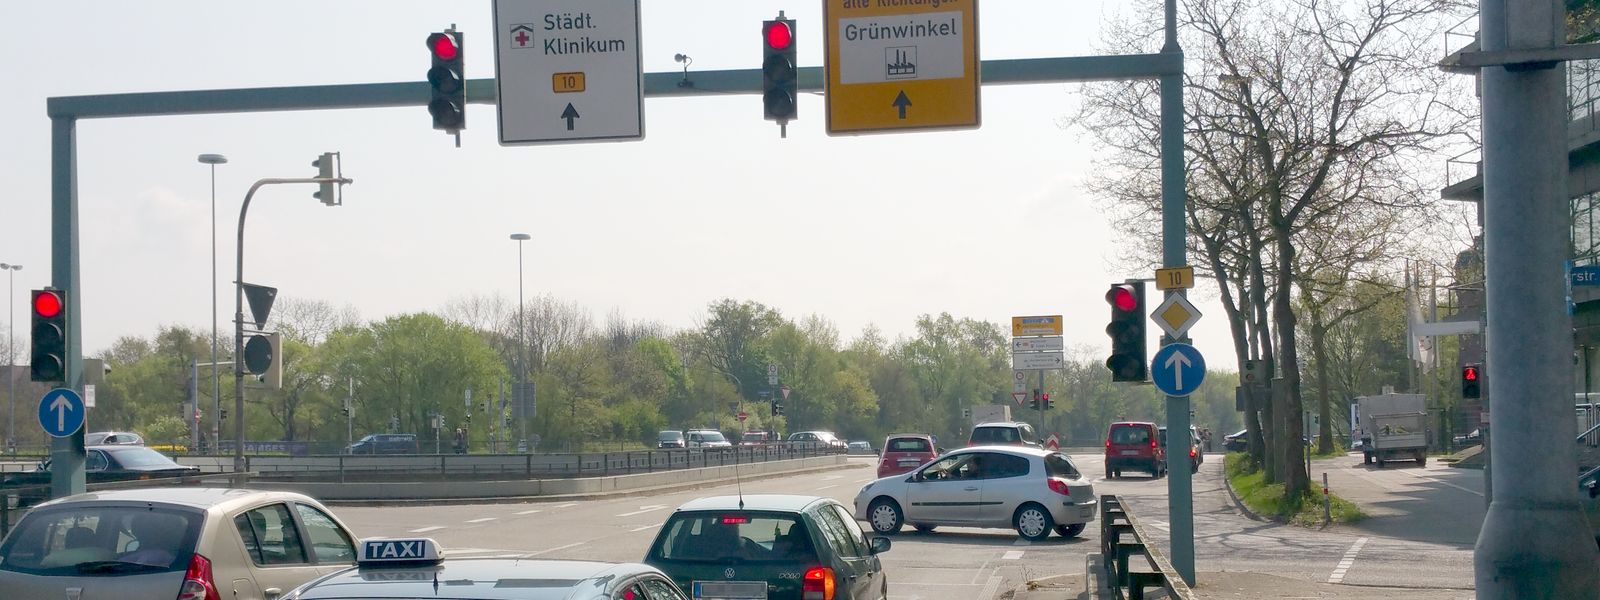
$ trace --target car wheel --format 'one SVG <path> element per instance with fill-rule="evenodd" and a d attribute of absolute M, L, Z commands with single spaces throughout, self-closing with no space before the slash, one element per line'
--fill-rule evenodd
<path fill-rule="evenodd" d="M 1380 457 L 1375 459 L 1376 464 L 1377 468 L 1381 469 L 1385 467 L 1386 461 Z"/>
<path fill-rule="evenodd" d="M 1200 465 L 1199 463 L 1192 463 L 1191 468 L 1191 473 L 1198 473 L 1198 472 Z"/>
<path fill-rule="evenodd" d="M 870 505 L 867 515 L 873 530 L 881 534 L 892 535 L 899 532 L 904 522 L 901 510 L 897 503 L 891 499 L 879 498 Z"/>
<path fill-rule="evenodd" d="M 1105 469 L 1105 475 L 1106 479 L 1110 479 L 1114 478 L 1113 471 L 1111 467 L 1108 464 Z"/>
<path fill-rule="evenodd" d="M 1054 528 L 1057 534 L 1064 538 L 1074 538 L 1081 534 L 1086 527 L 1086 523 L 1076 523 L 1078 524 L 1059 525 Z"/>
<path fill-rule="evenodd" d="M 926 524 L 922 524 L 913 524 L 913 526 L 917 532 L 925 534 L 934 532 L 936 525 Z"/>
<path fill-rule="evenodd" d="M 1363 452 L 1363 464 L 1372 464 L 1373 460 L 1371 453 Z"/>
<path fill-rule="evenodd" d="M 1121 478 L 1122 474 L 1120 469 L 1116 469 L 1115 471 L 1114 469 L 1114 478 Z"/>
<path fill-rule="evenodd" d="M 1013 523 L 1020 536 L 1031 541 L 1040 541 L 1046 539 L 1054 527 L 1053 519 L 1045 508 L 1035 503 L 1029 503 L 1020 507 L 1014 516 Z"/>

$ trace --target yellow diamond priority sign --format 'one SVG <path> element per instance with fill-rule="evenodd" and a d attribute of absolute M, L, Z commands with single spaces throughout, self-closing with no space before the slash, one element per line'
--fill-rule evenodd
<path fill-rule="evenodd" d="M 1200 312 L 1180 294 L 1170 294 L 1154 311 L 1151 315 L 1156 324 L 1172 339 L 1176 340 L 1181 339 L 1188 329 L 1194 325 L 1202 316 Z"/>
<path fill-rule="evenodd" d="M 827 128 L 829 135 L 923 129 L 977 128 L 980 123 L 977 0 L 944 0 L 937 2 L 885 2 L 878 0 L 824 0 Z"/>

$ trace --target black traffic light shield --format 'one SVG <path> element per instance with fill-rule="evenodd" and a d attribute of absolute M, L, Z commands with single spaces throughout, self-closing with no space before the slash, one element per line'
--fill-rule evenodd
<path fill-rule="evenodd" d="M 253 335 L 246 341 L 244 352 L 244 366 L 249 373 L 259 375 L 266 373 L 276 359 L 273 353 L 272 344 L 266 335 Z"/>
<path fill-rule="evenodd" d="M 1112 342 L 1112 351 L 1105 363 L 1111 372 L 1113 382 L 1142 382 L 1147 380 L 1148 365 L 1144 283 L 1139 280 L 1112 285 L 1104 297 L 1111 308 L 1110 321 L 1105 329 Z"/>
<path fill-rule="evenodd" d="M 426 42 L 431 58 L 431 67 L 426 76 L 432 90 L 428 109 L 432 117 L 433 128 L 453 132 L 465 128 L 464 33 L 457 31 L 431 33 Z M 448 48 L 449 51 L 441 52 L 441 48 Z"/>

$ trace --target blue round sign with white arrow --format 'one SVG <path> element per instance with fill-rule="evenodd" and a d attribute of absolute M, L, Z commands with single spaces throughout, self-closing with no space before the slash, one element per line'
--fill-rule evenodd
<path fill-rule="evenodd" d="M 1206 372 L 1206 366 L 1202 354 L 1194 347 L 1188 344 L 1174 343 L 1162 347 L 1153 357 L 1150 370 L 1152 382 L 1164 394 L 1170 396 L 1187 396 L 1195 392 L 1204 380 Z"/>
<path fill-rule="evenodd" d="M 51 390 L 44 395 L 39 404 L 39 421 L 45 432 L 54 437 L 69 437 L 82 428 L 86 420 L 86 411 L 85 404 L 81 396 L 72 390 L 64 388 L 57 388 Z"/>

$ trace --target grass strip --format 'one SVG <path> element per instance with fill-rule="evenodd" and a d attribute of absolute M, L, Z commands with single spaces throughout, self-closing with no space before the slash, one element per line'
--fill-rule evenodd
<path fill-rule="evenodd" d="M 1296 497 L 1285 494 L 1286 485 L 1279 483 L 1270 484 L 1266 482 L 1266 474 L 1250 458 L 1247 453 L 1229 453 L 1225 458 L 1225 473 L 1237 496 L 1255 513 L 1295 525 L 1306 526 L 1317 526 L 1323 523 L 1323 503 L 1319 488 Z M 1330 494 L 1330 514 L 1334 523 L 1351 523 L 1367 517 L 1357 506 L 1335 495 Z"/>

